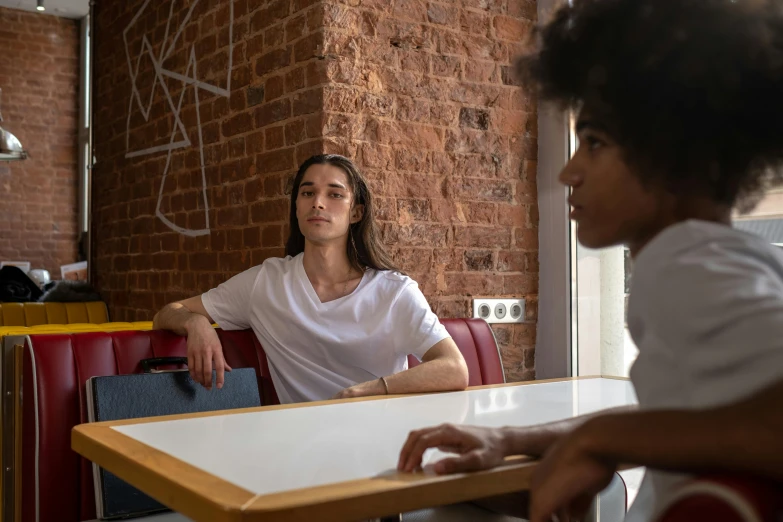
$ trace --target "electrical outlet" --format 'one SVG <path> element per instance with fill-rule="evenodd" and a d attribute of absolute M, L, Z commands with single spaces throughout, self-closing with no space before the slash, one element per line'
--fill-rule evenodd
<path fill-rule="evenodd" d="M 475 298 L 473 301 L 473 317 L 485 319 L 489 323 L 520 323 L 524 322 L 525 314 L 525 304 L 524 299 L 505 299 Z"/>

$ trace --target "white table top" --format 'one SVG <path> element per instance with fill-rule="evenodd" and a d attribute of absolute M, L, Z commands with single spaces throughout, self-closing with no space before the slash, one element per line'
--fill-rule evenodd
<path fill-rule="evenodd" d="M 116 426 L 111 428 L 127 436 L 258 495 L 273 493 L 383 475 L 395 471 L 401 445 L 411 430 L 446 422 L 484 426 L 531 425 L 577 416 L 608 408 L 637 403 L 630 381 L 595 378 L 590 379 L 489 388 L 460 392 L 273 410 Z M 443 455 L 435 450 L 425 456 L 425 464 L 436 461 Z"/>

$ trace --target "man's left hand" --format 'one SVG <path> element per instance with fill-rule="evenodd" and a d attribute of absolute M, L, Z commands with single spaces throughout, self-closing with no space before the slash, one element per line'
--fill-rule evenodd
<path fill-rule="evenodd" d="M 554 515 L 560 520 L 579 519 L 585 514 L 595 496 L 609 484 L 616 469 L 616 465 L 601 458 L 592 451 L 590 445 L 590 427 L 588 422 L 554 445 L 546 454 L 534 472 L 531 488 L 530 522 L 549 522 Z"/>
<path fill-rule="evenodd" d="M 331 398 L 332 400 L 381 395 L 387 394 L 385 388 L 379 379 L 365 382 L 344 389 Z"/>

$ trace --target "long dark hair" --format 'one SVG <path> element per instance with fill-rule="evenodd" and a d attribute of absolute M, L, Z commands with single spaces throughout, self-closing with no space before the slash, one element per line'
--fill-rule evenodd
<path fill-rule="evenodd" d="M 314 155 L 301 165 L 294 179 L 291 193 L 290 210 L 290 234 L 286 244 L 286 255 L 295 256 L 304 251 L 305 239 L 300 229 L 296 213 L 296 203 L 299 187 L 306 172 L 311 165 L 332 165 L 345 171 L 353 198 L 352 205 L 361 204 L 365 207 L 360 221 L 350 224 L 346 252 L 351 266 L 361 272 L 367 269 L 400 271 L 393 263 L 380 238 L 376 224 L 373 200 L 366 181 L 352 161 L 343 156 L 334 154 Z"/>

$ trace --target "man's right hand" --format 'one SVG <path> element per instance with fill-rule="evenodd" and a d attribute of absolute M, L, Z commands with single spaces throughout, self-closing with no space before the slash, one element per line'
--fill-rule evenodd
<path fill-rule="evenodd" d="M 410 472 L 421 466 L 423 454 L 429 447 L 459 454 L 459 456 L 443 459 L 435 464 L 434 469 L 438 474 L 445 474 L 489 469 L 499 465 L 510 452 L 509 442 L 502 429 L 464 426 L 455 426 L 448 423 L 431 428 L 427 428 L 411 432 L 401 451 L 398 467 L 400 471 Z"/>
<path fill-rule="evenodd" d="M 212 374 L 213 364 L 216 371 L 216 386 L 220 390 L 224 383 L 224 372 L 233 370 L 226 362 L 223 355 L 222 347 L 216 332 L 207 319 L 202 316 L 195 316 L 186 324 L 187 336 L 187 350 L 188 366 L 191 378 L 208 389 L 212 389 Z"/>

